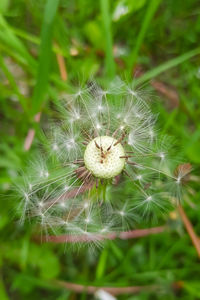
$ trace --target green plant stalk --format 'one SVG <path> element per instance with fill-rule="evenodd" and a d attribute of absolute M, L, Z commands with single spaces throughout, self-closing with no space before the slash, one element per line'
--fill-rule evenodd
<path fill-rule="evenodd" d="M 22 95 L 21 94 L 15 81 L 15 79 L 12 74 L 7 67 L 3 59 L 3 56 L 0 55 L 0 66 L 2 69 L 12 88 L 14 92 L 17 96 L 22 107 L 26 113 L 28 113 L 27 102 L 26 103 L 26 98 Z"/>
<path fill-rule="evenodd" d="M 149 3 L 146 13 L 144 17 L 144 22 L 143 20 L 142 25 L 138 35 L 136 38 L 136 43 L 131 54 L 130 53 L 129 66 L 129 71 L 131 78 L 132 76 L 132 71 L 137 60 L 139 52 L 140 49 L 146 33 L 150 23 L 159 5 L 162 0 L 150 0 Z"/>
<path fill-rule="evenodd" d="M 26 48 L 23 44 L 15 35 L 10 28 L 10 27 L 2 15 L 0 13 L 0 46 L 2 47 L 6 47 L 6 46 L 13 50 L 16 55 L 18 54 L 24 62 L 25 60 L 29 66 L 30 69 L 35 68 L 36 64 L 35 60 L 33 58 L 29 53 Z"/>
<path fill-rule="evenodd" d="M 113 54 L 113 46 L 111 28 L 111 20 L 109 12 L 109 0 L 100 0 L 101 12 L 102 19 L 104 32 L 105 36 L 105 56 L 106 54 L 105 60 L 105 64 L 106 74 L 109 78 L 113 78 L 115 75 L 115 64 Z"/>
<path fill-rule="evenodd" d="M 6 291 L 6 289 L 3 282 L 2 278 L 0 276 L 0 299 L 3 300 L 9 300 L 10 299 Z"/>
<path fill-rule="evenodd" d="M 52 44 L 53 26 L 59 2 L 59 0 L 47 0 L 45 8 L 41 36 L 41 42 L 39 56 L 39 62 L 37 74 L 36 83 L 32 99 L 33 103 L 33 107 L 32 114 L 34 115 L 41 110 L 44 103 L 47 97 L 47 93 L 49 82 L 49 78 L 50 68 L 52 53 Z"/>
<path fill-rule="evenodd" d="M 199 54 L 200 54 L 200 47 L 195 49 L 194 49 L 184 54 L 174 58 L 158 66 L 147 72 L 143 75 L 137 79 L 135 81 L 136 84 L 141 84 L 147 81 L 172 68 L 173 68 L 187 60 Z"/>

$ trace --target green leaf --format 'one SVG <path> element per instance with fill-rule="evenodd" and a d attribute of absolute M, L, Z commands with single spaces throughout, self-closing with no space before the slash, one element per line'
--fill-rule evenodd
<path fill-rule="evenodd" d="M 97 279 L 101 279 L 104 273 L 106 265 L 107 258 L 108 254 L 108 250 L 105 248 L 102 252 L 100 256 L 100 258 L 97 266 L 96 273 L 96 277 Z"/>

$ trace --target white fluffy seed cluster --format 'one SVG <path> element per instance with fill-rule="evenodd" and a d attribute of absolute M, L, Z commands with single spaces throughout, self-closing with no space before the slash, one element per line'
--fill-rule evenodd
<path fill-rule="evenodd" d="M 112 178 L 120 174 L 124 167 L 125 163 L 125 152 L 121 144 L 116 142 L 118 141 L 112 137 L 108 136 L 100 136 L 92 140 L 87 146 L 84 155 L 84 160 L 86 168 L 96 177 L 106 179 Z"/>
<path fill-rule="evenodd" d="M 127 85 L 118 78 L 104 90 L 94 83 L 82 88 L 74 89 L 71 93 L 63 96 L 63 101 L 57 109 L 62 113 L 59 117 L 59 123 L 53 126 L 44 146 L 45 151 L 43 156 L 40 151 L 34 161 L 27 167 L 27 171 L 17 188 L 21 199 L 19 207 L 21 215 L 21 222 L 25 221 L 26 217 L 40 223 L 43 232 L 49 234 L 68 234 L 75 243 L 86 236 L 90 242 L 94 239 L 95 234 L 103 235 L 115 231 L 128 230 L 141 220 L 147 217 L 159 217 L 171 207 L 172 197 L 180 196 L 182 179 L 185 175 L 184 168 L 179 168 L 174 172 L 175 167 L 170 160 L 168 151 L 171 142 L 167 138 L 159 137 L 159 133 L 155 128 L 155 118 L 149 107 L 145 91 L 135 89 L 134 85 Z"/>

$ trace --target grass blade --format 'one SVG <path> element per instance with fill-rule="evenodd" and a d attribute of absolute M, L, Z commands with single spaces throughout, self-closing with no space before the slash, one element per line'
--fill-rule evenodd
<path fill-rule="evenodd" d="M 140 78 L 136 79 L 136 84 L 140 84 L 145 82 L 146 81 L 150 80 L 155 77 L 164 72 L 172 68 L 197 55 L 200 54 L 200 48 L 196 48 L 196 49 L 190 51 L 185 53 L 186 54 L 181 55 L 166 62 L 151 70 L 147 72 L 143 75 Z"/>
<path fill-rule="evenodd" d="M 109 0 L 100 0 L 101 9 L 101 13 L 104 31 L 105 37 L 105 50 L 106 54 L 105 61 L 106 74 L 109 78 L 113 78 L 115 75 L 115 64 L 113 54 L 112 38 L 111 27 L 111 20 L 109 12 Z"/>
<path fill-rule="evenodd" d="M 129 66 L 130 74 L 132 77 L 132 71 L 135 64 L 137 60 L 138 55 L 140 48 L 145 36 L 146 32 L 153 17 L 161 1 L 162 0 L 151 0 L 146 11 L 146 13 L 144 17 L 144 22 L 143 20 L 142 25 L 139 33 L 137 37 L 135 46 L 131 54 L 130 55 Z"/>
<path fill-rule="evenodd" d="M 46 6 L 45 7 L 44 18 L 42 28 L 41 37 L 41 41 L 39 57 L 39 62 L 37 75 L 36 84 L 34 91 L 32 101 L 33 99 L 33 114 L 35 114 L 41 110 L 43 104 L 46 99 L 47 91 L 48 87 L 49 75 L 51 61 L 52 51 L 52 41 L 53 25 L 55 17 L 59 2 L 59 0 L 47 0 Z"/>

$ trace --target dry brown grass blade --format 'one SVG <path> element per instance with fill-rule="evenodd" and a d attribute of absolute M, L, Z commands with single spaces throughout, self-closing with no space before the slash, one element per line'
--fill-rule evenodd
<path fill-rule="evenodd" d="M 179 213 L 183 222 L 188 233 L 191 239 L 193 244 L 196 249 L 199 259 L 200 257 L 200 240 L 198 236 L 197 236 L 195 232 L 192 224 L 188 218 L 182 206 L 180 205 L 179 204 L 178 209 Z"/>
<path fill-rule="evenodd" d="M 57 53 L 56 52 L 56 56 L 59 69 L 61 78 L 64 82 L 65 81 L 69 78 L 68 77 L 67 71 L 64 58 L 61 54 Z M 57 44 L 54 45 L 57 46 Z"/>
<path fill-rule="evenodd" d="M 157 91 L 164 96 L 169 100 L 168 102 L 169 106 L 173 109 L 179 106 L 179 102 L 180 102 L 178 93 L 177 92 L 174 87 L 166 85 L 165 83 L 157 80 L 152 80 L 150 83 L 156 91 Z M 135 77 L 138 78 L 144 74 L 144 70 L 142 66 L 141 65 L 137 65 L 135 68 L 134 73 L 135 71 Z"/>
<path fill-rule="evenodd" d="M 42 240 L 42 242 L 63 243 L 77 243 L 77 242 L 81 243 L 85 243 L 94 241 L 102 241 L 107 239 L 109 240 L 113 240 L 117 238 L 124 239 L 129 239 L 147 236 L 153 234 L 157 234 L 162 232 L 167 228 L 164 226 L 159 226 L 161 227 L 156 227 L 144 229 L 139 229 L 121 232 L 114 232 L 106 234 L 92 234 L 72 235 L 59 235 L 57 236 L 53 235 L 45 236 Z M 36 241 L 40 239 L 36 237 Z"/>
<path fill-rule="evenodd" d="M 159 93 L 163 95 L 170 100 L 170 104 L 171 108 L 175 108 L 179 106 L 179 96 L 175 89 L 171 87 L 168 86 L 162 82 L 157 80 L 153 80 L 151 83 L 151 84 Z"/>
<path fill-rule="evenodd" d="M 35 134 L 35 130 L 31 128 L 31 130 L 30 128 L 25 139 L 24 146 L 24 150 L 27 151 L 30 149 L 34 139 Z M 37 123 L 39 123 L 41 116 L 41 112 L 40 112 L 36 114 L 34 118 L 34 121 Z"/>
<path fill-rule="evenodd" d="M 151 290 L 151 291 L 159 288 L 160 287 L 156 285 L 138 286 L 116 287 L 101 287 L 88 285 L 88 286 L 59 280 L 56 280 L 55 283 L 56 284 L 62 287 L 75 292 L 78 293 L 82 293 L 84 292 L 88 294 L 94 294 L 99 290 L 103 290 L 113 295 L 130 294 L 137 293 L 141 291 L 148 290 L 148 291 Z"/>

